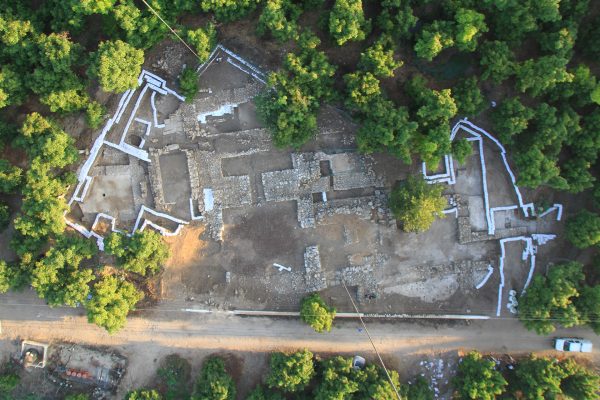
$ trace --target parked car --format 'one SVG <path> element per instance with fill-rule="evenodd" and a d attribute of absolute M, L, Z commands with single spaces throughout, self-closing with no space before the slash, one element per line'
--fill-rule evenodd
<path fill-rule="evenodd" d="M 554 338 L 554 346 L 555 350 L 559 351 L 570 352 L 579 352 L 588 353 L 592 351 L 592 342 L 588 340 L 580 338 Z"/>

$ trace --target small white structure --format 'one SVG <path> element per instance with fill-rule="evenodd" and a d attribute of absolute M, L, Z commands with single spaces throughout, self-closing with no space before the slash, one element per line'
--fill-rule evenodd
<path fill-rule="evenodd" d="M 25 368 L 45 368 L 47 359 L 48 348 L 48 344 L 32 341 L 24 340 L 21 345 L 21 362 Z"/>

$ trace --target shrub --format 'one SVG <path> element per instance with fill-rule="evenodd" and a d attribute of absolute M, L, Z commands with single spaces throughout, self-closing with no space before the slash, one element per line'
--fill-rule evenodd
<path fill-rule="evenodd" d="M 182 72 L 179 78 L 179 83 L 181 94 L 185 97 L 185 101 L 189 103 L 193 102 L 194 98 L 199 90 L 198 80 L 198 76 L 195 70 L 190 68 L 186 68 Z"/>

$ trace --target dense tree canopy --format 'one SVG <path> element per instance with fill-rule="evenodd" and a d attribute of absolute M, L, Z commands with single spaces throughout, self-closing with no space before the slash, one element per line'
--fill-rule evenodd
<path fill-rule="evenodd" d="M 73 307 L 85 302 L 90 291 L 88 284 L 95 278 L 92 270 L 79 267 L 84 259 L 90 259 L 96 252 L 96 245 L 89 240 L 79 237 L 63 236 L 56 243 L 35 266 L 32 272 L 32 280 L 31 284 L 41 298 L 45 299 L 50 306 L 66 305 Z"/>
<path fill-rule="evenodd" d="M 557 360 L 553 360 L 531 356 L 530 358 L 520 361 L 515 373 L 516 377 L 515 387 L 522 395 L 524 399 L 537 400 L 542 400 L 547 398 L 551 398 L 562 392 L 560 386 L 562 381 L 567 375 Z"/>
<path fill-rule="evenodd" d="M 185 102 L 192 103 L 199 89 L 198 76 L 194 68 L 186 68 L 182 72 L 179 78 L 180 93 L 185 97 Z"/>
<path fill-rule="evenodd" d="M 519 316 L 526 328 L 533 330 L 540 334 L 547 334 L 555 331 L 555 324 L 559 324 L 565 327 L 570 327 L 580 323 L 580 316 L 576 306 L 575 299 L 579 296 L 580 284 L 584 277 L 581 264 L 574 262 L 570 262 L 552 267 L 546 276 L 536 275 L 530 286 L 519 300 Z"/>
<path fill-rule="evenodd" d="M 176 400 L 189 398 L 188 390 L 189 392 L 188 384 L 190 377 L 191 366 L 188 360 L 177 355 L 173 354 L 166 357 L 157 372 L 158 381 L 160 385 L 166 388 L 164 395 L 165 400 Z"/>
<path fill-rule="evenodd" d="M 214 25 L 209 23 L 204 28 L 200 28 L 193 30 L 186 30 L 186 37 L 187 41 L 193 48 L 200 59 L 199 61 L 203 62 L 208 59 L 216 43 L 216 30 Z"/>
<path fill-rule="evenodd" d="M 281 70 L 270 75 L 268 84 L 269 88 L 257 98 L 257 111 L 260 117 L 271 131 L 275 145 L 279 147 L 286 147 L 290 146 L 298 148 L 314 136 L 317 130 L 316 115 L 322 101 L 330 98 L 333 94 L 332 86 L 335 67 L 331 65 L 323 52 L 316 50 L 321 41 L 310 32 L 305 32 L 300 36 L 299 43 L 300 50 L 296 53 L 288 53 Z"/>
<path fill-rule="evenodd" d="M 402 66 L 403 62 L 395 60 L 393 47 L 392 45 L 393 41 L 390 37 L 384 37 L 378 41 L 361 53 L 359 67 L 367 71 L 380 78 L 385 77 L 392 77 L 394 74 L 394 70 Z"/>
<path fill-rule="evenodd" d="M 236 389 L 234 381 L 225 369 L 224 361 L 218 357 L 210 357 L 204 361 L 196 385 L 195 390 L 192 400 L 236 400 Z"/>
<path fill-rule="evenodd" d="M 301 7 L 290 0 L 267 0 L 258 21 L 257 32 L 261 37 L 269 33 L 275 39 L 282 42 L 292 39 L 297 38 L 299 31 L 297 21 L 302 11 Z"/>
<path fill-rule="evenodd" d="M 102 42 L 91 60 L 89 72 L 90 75 L 98 78 L 101 87 L 106 91 L 115 92 L 119 93 L 138 86 L 137 80 L 141 71 L 141 67 L 144 61 L 144 53 L 127 43 L 119 40 Z"/>
<path fill-rule="evenodd" d="M 579 248 L 586 248 L 600 243 L 600 216 L 587 210 L 583 210 L 567 220 L 566 227 L 566 237 L 573 245 Z"/>
<path fill-rule="evenodd" d="M 502 82 L 514 74 L 515 64 L 514 55 L 509 46 L 506 42 L 498 41 L 490 41 L 482 44 L 480 51 L 481 56 L 480 63 L 483 69 L 481 77 L 486 80 L 489 79 L 495 83 L 498 84 Z"/>
<path fill-rule="evenodd" d="M 254 10 L 259 2 L 256 0 L 200 0 L 201 7 L 204 12 L 213 12 L 217 20 L 224 22 L 234 21 L 235 20 L 240 19 L 246 16 Z"/>
<path fill-rule="evenodd" d="M 406 39 L 411 36 L 411 31 L 415 26 L 417 24 L 418 18 L 414 15 L 410 0 L 382 0 L 380 3 L 382 8 L 382 12 L 377 19 L 377 23 L 380 29 L 386 33 L 391 35 L 395 38 Z"/>
<path fill-rule="evenodd" d="M 284 392 L 295 392 L 304 390 L 310 382 L 314 374 L 313 355 L 308 349 L 289 354 L 279 353 L 272 353 L 270 361 L 270 372 L 267 378 L 267 383 L 270 388 L 278 389 Z"/>
<path fill-rule="evenodd" d="M 302 299 L 300 314 L 301 319 L 313 328 L 317 332 L 330 331 L 334 320 L 336 311 L 335 308 L 329 307 L 321 297 L 316 292 Z"/>
<path fill-rule="evenodd" d="M 135 233 L 130 237 L 120 233 L 112 232 L 105 240 L 105 249 L 106 253 L 116 256 L 118 263 L 124 270 L 136 273 L 142 275 L 157 273 L 169 256 L 169 248 L 160 234 L 152 230 L 143 230 L 145 231 Z"/>
<path fill-rule="evenodd" d="M 569 358 L 562 362 L 561 366 L 563 370 L 567 375 L 561 382 L 561 390 L 563 394 L 572 399 L 577 399 L 596 400 L 600 399 L 600 394 L 598 390 L 600 386 L 600 375 L 586 368 Z"/>
<path fill-rule="evenodd" d="M 136 289 L 134 285 L 115 276 L 105 276 L 94 285 L 92 292 L 92 298 L 86 302 L 88 321 L 102 327 L 112 334 L 124 327 L 128 313 L 133 310 L 136 304 L 143 298 L 143 294 Z"/>
<path fill-rule="evenodd" d="M 11 193 L 15 191 L 21 184 L 22 180 L 22 170 L 19 168 L 10 164 L 7 160 L 0 159 L 0 193 Z"/>
<path fill-rule="evenodd" d="M 458 367 L 457 375 L 453 380 L 453 384 L 456 389 L 457 393 L 459 399 L 488 400 L 493 400 L 499 395 L 503 393 L 507 383 L 501 373 L 496 370 L 494 361 L 483 358 L 482 355 L 476 352 L 472 352 L 463 357 Z"/>
<path fill-rule="evenodd" d="M 477 78 L 471 77 L 463 80 L 455 87 L 452 94 L 456 104 L 459 116 L 460 115 L 471 117 L 475 116 L 482 112 L 486 105 L 486 102 L 478 86 Z"/>
<path fill-rule="evenodd" d="M 399 184 L 392 192 L 389 202 L 390 208 L 404 231 L 409 232 L 422 232 L 428 230 L 436 218 L 444 218 L 443 210 L 447 207 L 447 201 L 442 195 L 443 189 L 442 185 L 428 184 L 421 178 L 409 177 L 407 180 Z"/>
<path fill-rule="evenodd" d="M 363 9 L 362 0 L 335 0 L 335 2 L 329 16 L 329 32 L 335 40 L 338 45 L 342 45 L 349 41 L 360 41 L 365 39 L 370 30 L 370 20 L 365 19 Z"/>

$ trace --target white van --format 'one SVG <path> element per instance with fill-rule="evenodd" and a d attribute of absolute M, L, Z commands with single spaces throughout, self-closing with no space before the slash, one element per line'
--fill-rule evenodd
<path fill-rule="evenodd" d="M 592 350 L 592 342 L 588 340 L 579 338 L 554 338 L 554 346 L 555 350 L 559 351 L 572 352 L 577 352 L 590 353 Z"/>

